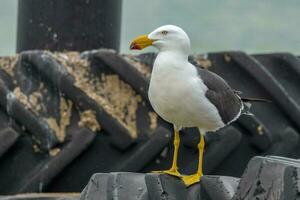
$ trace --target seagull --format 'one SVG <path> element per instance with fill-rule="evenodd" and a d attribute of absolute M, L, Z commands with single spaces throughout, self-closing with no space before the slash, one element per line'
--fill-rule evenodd
<path fill-rule="evenodd" d="M 160 173 L 164 173 L 178 177 L 188 186 L 199 182 L 203 175 L 202 168 L 205 143 L 204 135 L 208 132 L 214 132 L 228 125 L 238 119 L 248 105 L 246 102 L 253 100 L 261 101 L 259 99 L 241 98 L 238 92 L 230 87 L 225 80 L 216 74 L 205 69 L 197 68 L 187 60 L 190 52 L 190 39 L 184 30 L 177 26 L 171 25 L 166 25 L 158 28 L 149 34 L 140 36 L 131 41 L 130 50 L 141 50 L 149 46 L 154 46 L 159 52 L 153 65 L 148 93 L 150 103 L 157 114 L 165 120 L 174 125 L 174 151 L 172 165 L 169 170 L 159 171 Z M 179 133 L 180 129 L 185 127 L 198 127 L 200 135 L 200 140 L 198 145 L 199 157 L 197 172 L 191 175 L 183 175 L 178 171 L 177 162 L 180 139 Z"/>

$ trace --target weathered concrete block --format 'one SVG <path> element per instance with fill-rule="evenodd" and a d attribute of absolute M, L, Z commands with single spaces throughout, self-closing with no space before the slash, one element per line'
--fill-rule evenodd
<path fill-rule="evenodd" d="M 238 178 L 223 176 L 203 176 L 200 183 L 202 196 L 201 200 L 216 200 L 220 199 L 225 200 L 231 200 L 235 193 L 240 179 Z"/>
<path fill-rule="evenodd" d="M 281 200 L 300 199 L 300 188 L 299 184 L 300 170 L 300 161 L 298 160 L 272 156 L 268 157 L 254 157 L 249 163 L 241 179 L 223 176 L 203 176 L 200 183 L 187 188 L 180 179 L 168 175 L 151 173 L 147 174 L 127 173 L 94 174 L 81 196 L 81 200 L 92 200 L 96 199 L 105 200 L 109 199 L 122 200 L 132 199 L 141 200 L 254 200 Z"/>
<path fill-rule="evenodd" d="M 80 198 L 82 200 L 105 200 L 109 199 L 120 200 L 132 199 L 139 200 L 147 200 L 148 198 L 147 189 L 145 183 L 145 174 L 131 173 L 121 172 L 119 173 L 102 173 L 94 174 L 91 178 L 88 184 L 83 191 Z"/>
<path fill-rule="evenodd" d="M 152 173 L 146 174 L 119 172 L 121 173 L 97 174 L 93 175 L 85 189 L 81 194 L 81 200 L 106 200 L 110 199 L 121 200 L 126 200 L 130 199 L 139 200 L 221 200 L 227 200 L 231 199 L 235 192 L 239 179 L 230 177 L 210 176 L 203 176 L 200 184 L 196 184 L 188 188 L 184 184 L 180 179 L 164 174 L 158 174 Z"/>
<path fill-rule="evenodd" d="M 148 199 L 151 200 L 186 200 L 187 196 L 187 191 L 186 187 L 180 179 L 164 174 L 156 174 L 152 173 L 154 174 L 147 174 L 145 177 L 145 181 L 147 186 L 148 192 Z"/>
<path fill-rule="evenodd" d="M 234 200 L 254 200 L 285 200 L 300 199 L 300 188 L 299 184 L 300 168 L 300 161 L 298 160 L 279 157 L 269 156 L 271 157 L 256 157 L 252 159 L 249 163 L 247 168 L 244 173 L 239 184 L 238 189 L 233 199 Z"/>

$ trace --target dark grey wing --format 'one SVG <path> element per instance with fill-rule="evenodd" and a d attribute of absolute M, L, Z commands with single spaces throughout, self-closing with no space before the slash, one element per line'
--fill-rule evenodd
<path fill-rule="evenodd" d="M 206 97 L 215 105 L 218 110 L 221 117 L 222 121 L 226 124 L 230 122 L 235 118 L 237 117 L 240 112 L 243 105 L 241 100 L 235 91 L 228 85 L 226 81 L 216 74 L 207 70 L 199 69 L 198 71 L 199 75 L 208 89 L 206 93 Z"/>

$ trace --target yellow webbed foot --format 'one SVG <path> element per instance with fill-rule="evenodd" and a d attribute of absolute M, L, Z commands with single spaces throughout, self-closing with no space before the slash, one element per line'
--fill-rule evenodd
<path fill-rule="evenodd" d="M 193 175 L 182 176 L 181 179 L 187 187 L 199 182 L 202 176 L 202 175 L 197 174 L 193 174 Z"/>
<path fill-rule="evenodd" d="M 168 170 L 154 171 L 151 172 L 153 173 L 168 174 L 173 176 L 181 178 L 183 176 L 177 171 L 179 170 L 174 169 L 170 169 Z"/>

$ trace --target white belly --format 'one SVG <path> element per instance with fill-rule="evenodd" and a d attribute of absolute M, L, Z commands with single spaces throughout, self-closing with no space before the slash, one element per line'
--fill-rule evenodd
<path fill-rule="evenodd" d="M 154 109 L 162 118 L 178 127 L 198 127 L 206 131 L 213 131 L 225 126 L 221 119 L 215 106 L 209 102 L 205 96 L 205 93 L 207 89 L 200 78 L 198 77 L 197 72 L 189 72 L 189 71 L 179 72 L 178 69 L 157 68 L 153 70 L 148 93 L 150 102 Z"/>

